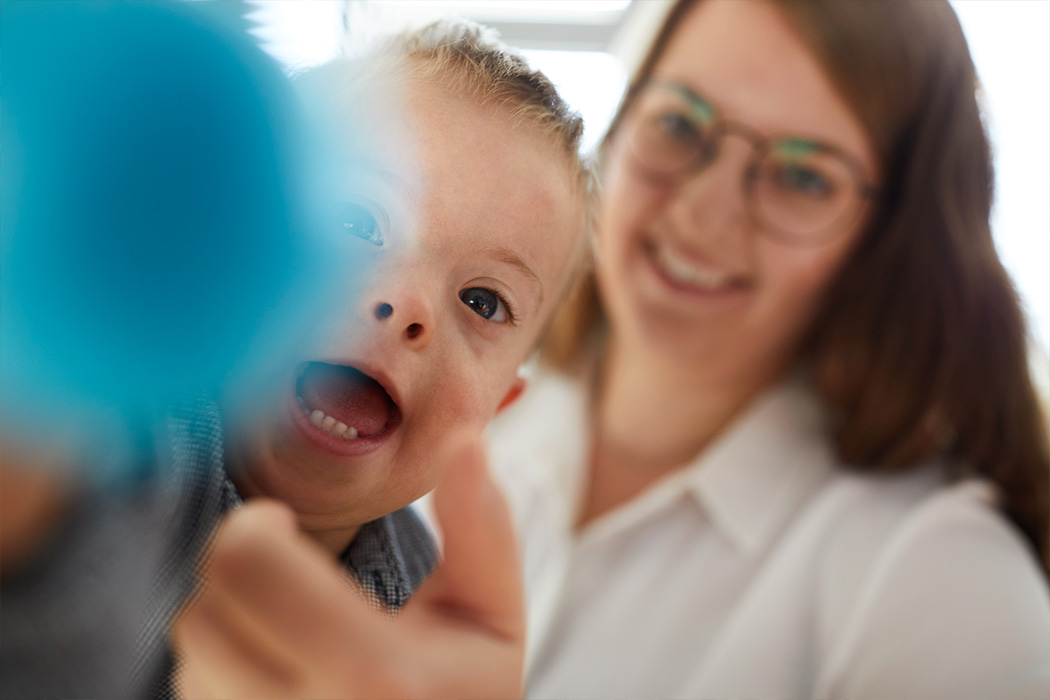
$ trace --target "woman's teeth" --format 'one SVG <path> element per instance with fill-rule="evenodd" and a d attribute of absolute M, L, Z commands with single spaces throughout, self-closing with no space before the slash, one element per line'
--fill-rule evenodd
<path fill-rule="evenodd" d="M 317 409 L 310 411 L 300 398 L 299 402 L 301 407 L 307 414 L 311 422 L 316 426 L 332 435 L 343 439 L 350 440 L 358 438 L 358 432 L 356 428 L 345 424 Z"/>
<path fill-rule="evenodd" d="M 729 278 L 724 274 L 696 266 L 675 255 L 666 248 L 661 246 L 656 248 L 655 260 L 662 270 L 675 281 L 687 284 L 711 288 L 722 288 L 729 286 Z"/>

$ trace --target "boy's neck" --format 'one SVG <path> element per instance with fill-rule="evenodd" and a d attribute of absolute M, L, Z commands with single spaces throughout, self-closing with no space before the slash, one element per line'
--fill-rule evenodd
<path fill-rule="evenodd" d="M 316 542 L 336 559 L 340 558 L 360 530 L 361 525 L 346 526 L 342 525 L 335 526 L 322 514 L 304 514 L 297 511 L 296 515 L 300 530 Z M 272 498 L 252 480 L 250 469 L 233 469 L 228 473 L 240 496 L 245 500 L 261 497 Z"/>
<path fill-rule="evenodd" d="M 355 526 L 351 528 L 344 528 L 330 529 L 319 527 L 311 529 L 307 524 L 302 523 L 302 518 L 300 518 L 300 526 L 304 533 L 320 544 L 322 548 L 330 553 L 334 558 L 339 559 L 360 531 L 361 526 Z"/>

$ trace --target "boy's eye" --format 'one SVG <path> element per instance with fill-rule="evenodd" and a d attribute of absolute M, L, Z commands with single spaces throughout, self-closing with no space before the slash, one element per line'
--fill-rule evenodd
<path fill-rule="evenodd" d="M 340 211 L 339 224 L 344 231 L 376 246 L 383 246 L 384 239 L 379 225 L 374 215 L 365 206 L 355 203 L 345 203 Z"/>
<path fill-rule="evenodd" d="M 502 298 L 492 290 L 480 287 L 473 287 L 461 291 L 459 295 L 460 299 L 477 314 L 487 320 L 497 323 L 504 323 L 510 320 L 507 307 Z"/>

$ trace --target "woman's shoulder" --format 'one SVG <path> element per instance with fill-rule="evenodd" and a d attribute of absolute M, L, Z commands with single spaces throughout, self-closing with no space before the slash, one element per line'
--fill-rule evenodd
<path fill-rule="evenodd" d="M 895 589 L 917 591 L 911 579 L 922 580 L 924 586 L 941 583 L 957 591 L 969 588 L 1018 587 L 1029 591 L 1028 599 L 1040 602 L 1050 616 L 1050 595 L 1033 549 L 997 506 L 998 496 L 994 485 L 976 478 L 947 483 L 942 464 L 930 464 L 907 473 L 887 475 L 840 472 L 829 480 L 806 514 L 824 534 L 820 545 L 822 568 L 827 579 L 848 582 L 843 598 L 854 598 L 864 590 L 873 595 Z M 858 601 L 842 601 L 842 607 L 851 607 Z"/>
<path fill-rule="evenodd" d="M 891 476 L 841 475 L 830 481 L 823 494 L 827 533 L 818 573 L 822 594 L 821 637 L 830 654 L 821 686 L 837 695 L 914 695 L 917 689 L 956 688 L 966 696 L 1025 697 L 1036 689 L 1050 691 L 1050 598 L 1045 577 L 1029 544 L 997 508 L 995 487 L 977 479 L 944 484 L 942 465 L 930 465 L 910 473 Z M 925 659 L 920 669 L 910 660 Z"/>
<path fill-rule="evenodd" d="M 929 567 L 945 558 L 973 559 L 969 552 L 991 549 L 1010 553 L 1039 573 L 1038 563 L 1028 543 L 999 509 L 997 490 L 993 484 L 977 478 L 949 481 L 945 477 L 947 470 L 943 464 L 934 463 L 900 474 L 864 474 L 842 470 L 829 480 L 811 510 L 826 511 L 826 517 L 835 526 L 827 544 L 831 557 L 841 557 L 866 551 L 875 563 L 887 564 L 913 552 L 930 548 L 936 552 L 936 556 L 922 557 Z"/>

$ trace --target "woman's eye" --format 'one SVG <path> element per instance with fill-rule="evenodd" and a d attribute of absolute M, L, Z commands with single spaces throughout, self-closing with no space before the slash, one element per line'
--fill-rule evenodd
<path fill-rule="evenodd" d="M 829 179 L 816 170 L 797 165 L 783 165 L 777 171 L 775 179 L 777 185 L 784 189 L 815 198 L 826 198 L 831 196 L 833 187 Z"/>
<path fill-rule="evenodd" d="M 673 112 L 669 112 L 659 115 L 657 122 L 661 135 L 665 138 L 679 141 L 700 142 L 703 137 L 701 130 L 695 121 L 681 114 Z"/>
<path fill-rule="evenodd" d="M 384 240 L 381 229 L 374 215 L 365 206 L 354 203 L 347 203 L 341 208 L 339 220 L 340 225 L 344 231 L 376 246 L 383 246 Z"/>
<path fill-rule="evenodd" d="M 511 319 L 506 304 L 498 294 L 492 290 L 480 287 L 466 289 L 460 292 L 459 297 L 463 303 L 467 305 L 473 311 L 484 319 L 497 323 L 504 323 Z"/>

